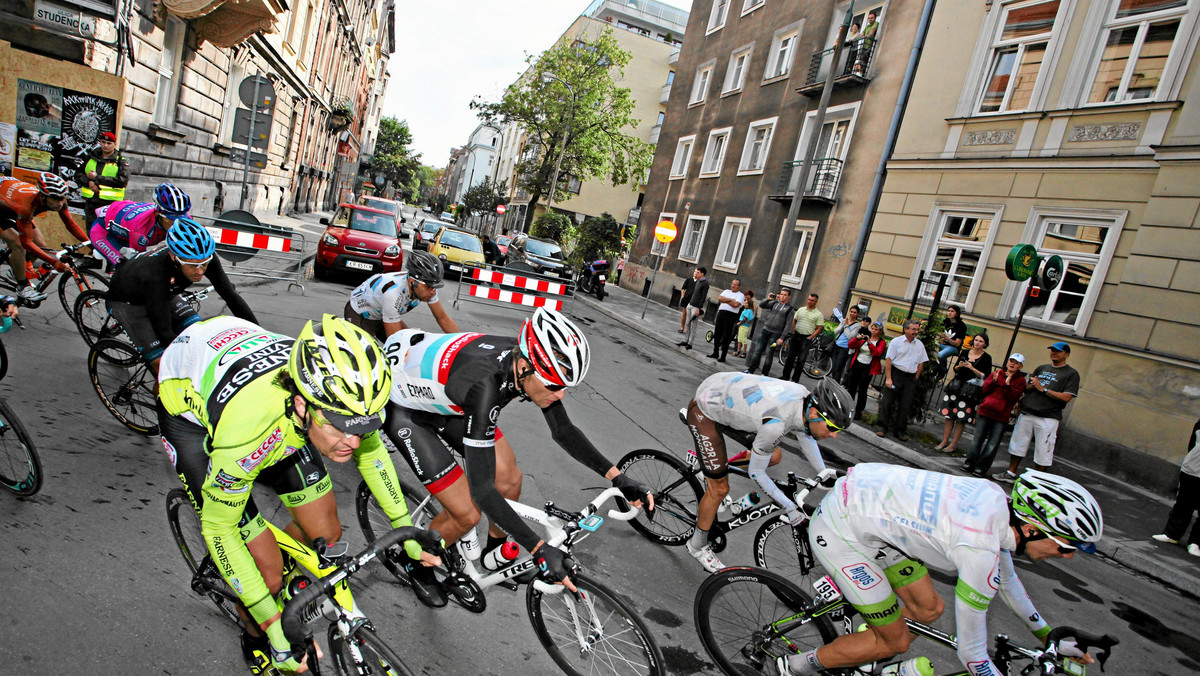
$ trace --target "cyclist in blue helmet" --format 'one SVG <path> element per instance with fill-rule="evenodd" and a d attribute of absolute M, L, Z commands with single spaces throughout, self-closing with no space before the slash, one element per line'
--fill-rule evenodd
<path fill-rule="evenodd" d="M 208 230 L 190 218 L 183 217 L 175 220 L 166 233 L 166 247 L 156 252 L 141 255 L 122 264 L 112 276 L 107 301 L 108 310 L 119 322 L 140 352 L 144 361 L 157 373 L 159 359 L 166 348 L 183 329 L 201 319 L 191 305 L 179 295 L 183 291 L 206 276 L 234 316 L 255 323 L 257 319 L 248 305 L 236 291 L 215 255 L 215 242 Z"/>
<path fill-rule="evenodd" d="M 191 200 L 187 193 L 171 183 L 162 183 L 155 188 L 155 201 L 161 214 L 170 218 L 176 218 L 187 215 L 191 209 Z"/>

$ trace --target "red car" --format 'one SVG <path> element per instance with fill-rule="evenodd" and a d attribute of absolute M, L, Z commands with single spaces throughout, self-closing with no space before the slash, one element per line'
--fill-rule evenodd
<path fill-rule="evenodd" d="M 328 226 L 320 239 L 313 267 L 315 277 L 326 278 L 330 272 L 344 270 L 372 273 L 399 271 L 403 269 L 403 252 L 398 235 L 398 224 L 395 216 L 389 212 L 360 205 L 341 204 L 333 219 L 322 218 L 321 223 Z"/>
<path fill-rule="evenodd" d="M 508 235 L 502 235 L 495 238 L 495 243 L 500 251 L 502 258 L 507 256 L 508 246 L 514 238 Z"/>

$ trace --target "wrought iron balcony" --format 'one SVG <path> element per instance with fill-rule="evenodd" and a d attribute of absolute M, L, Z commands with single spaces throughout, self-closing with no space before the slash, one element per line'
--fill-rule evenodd
<path fill-rule="evenodd" d="M 826 76 L 832 70 L 834 74 L 834 89 L 863 86 L 871 80 L 868 76 L 878 41 L 871 38 L 860 38 L 852 41 L 848 41 L 842 51 L 836 68 L 830 68 L 830 63 L 833 53 L 833 48 L 813 53 L 805 83 L 796 90 L 804 96 L 819 96 L 824 86 Z"/>
<path fill-rule="evenodd" d="M 837 193 L 844 161 L 836 158 L 814 159 L 803 195 L 803 199 L 832 204 L 836 202 Z M 776 194 L 769 195 L 769 199 L 781 202 L 790 202 L 794 197 L 799 179 L 796 170 L 803 162 L 798 160 L 785 162 Z"/>

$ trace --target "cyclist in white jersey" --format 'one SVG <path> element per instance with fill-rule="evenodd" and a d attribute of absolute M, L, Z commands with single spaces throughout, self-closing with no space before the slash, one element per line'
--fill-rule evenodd
<path fill-rule="evenodd" d="M 1011 553 L 1026 554 L 1032 561 L 1073 557 L 1076 551 L 1094 552 L 1104 526 L 1099 506 L 1089 492 L 1071 479 L 1028 469 L 1015 483 L 1010 506 L 1002 489 L 990 481 L 878 463 L 853 466 L 822 501 L 808 530 L 813 550 L 823 568 L 831 573 L 842 594 L 859 612 L 871 630 L 849 634 L 815 650 L 777 660 L 780 674 L 798 676 L 820 673 L 824 669 L 862 665 L 904 653 L 913 639 L 902 619 L 906 617 L 928 625 L 944 611 L 944 602 L 934 588 L 925 565 L 959 574 L 955 590 L 955 612 L 959 659 L 972 676 L 1002 676 L 987 652 L 986 611 L 997 593 L 1038 638 L 1045 639 L 1052 629 L 1038 613 L 1014 570 Z M 1065 639 L 1059 646 L 1059 653 L 1094 661 Z"/>
<path fill-rule="evenodd" d="M 796 504 L 777 487 L 766 472 L 768 466 L 778 463 L 783 458 L 778 442 L 791 431 L 803 432 L 796 436 L 805 458 L 819 474 L 817 479 L 828 485 L 836 478 L 835 471 L 825 467 L 816 440 L 830 438 L 849 425 L 854 407 L 853 398 L 842 386 L 830 379 L 823 380 L 811 391 L 799 384 L 763 376 L 724 371 L 708 377 L 701 383 L 687 409 L 687 419 L 707 483 L 706 491 L 699 504 L 696 531 L 687 543 L 688 551 L 711 573 L 724 568 L 708 543 L 708 534 L 721 502 L 729 492 L 728 461 L 724 439 L 726 435 L 751 448 L 748 472 L 764 492 L 784 508 L 784 518 L 794 525 L 806 518 Z"/>
<path fill-rule="evenodd" d="M 427 304 L 442 331 L 446 333 L 459 333 L 458 325 L 448 314 L 440 302 L 437 291 L 444 284 L 442 266 L 437 258 L 426 252 L 410 252 L 405 272 L 374 274 L 353 290 L 344 310 L 345 319 L 365 330 L 382 342 L 396 332 L 407 327 L 402 317 L 423 302 Z"/>

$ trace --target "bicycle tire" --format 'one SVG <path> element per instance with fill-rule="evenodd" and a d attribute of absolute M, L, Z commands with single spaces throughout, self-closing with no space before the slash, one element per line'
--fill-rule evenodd
<path fill-rule="evenodd" d="M 175 488 L 168 492 L 166 502 L 168 521 L 172 534 L 193 578 L 203 565 L 206 572 L 202 574 L 207 584 L 222 591 L 215 591 L 204 595 L 216 605 L 221 614 L 239 627 L 244 625 L 237 611 L 237 604 L 231 599 L 238 598 L 220 575 L 208 554 L 199 519 L 186 491 L 181 488 Z"/>
<path fill-rule="evenodd" d="M 415 676 L 414 672 L 408 668 L 400 657 L 384 642 L 375 633 L 369 626 L 363 625 L 344 639 L 337 635 L 337 624 L 330 624 L 327 643 L 331 648 L 335 672 L 341 676 L 359 676 L 363 674 L 370 674 L 382 676 Z M 359 652 L 359 657 L 355 656 L 352 647 Z"/>
<path fill-rule="evenodd" d="M 782 343 L 778 350 L 776 352 L 778 361 L 781 366 L 785 366 L 789 348 L 790 340 Z"/>
<path fill-rule="evenodd" d="M 831 371 L 833 362 L 832 356 L 828 351 L 816 348 L 810 350 L 806 358 L 803 367 L 803 372 L 811 378 L 822 379 Z"/>
<path fill-rule="evenodd" d="M 142 362 L 137 349 L 128 343 L 113 339 L 102 339 L 92 346 L 88 356 L 88 369 L 89 377 L 97 394 L 105 406 L 116 419 L 131 430 L 147 436 L 158 435 L 154 374 Z"/>
<path fill-rule="evenodd" d="M 85 342 L 89 347 L 93 346 L 97 340 L 108 338 L 117 338 L 124 335 L 124 331 L 115 318 L 109 314 L 104 296 L 105 292 L 93 289 L 79 294 L 76 298 L 72 318 L 78 331 Z"/>
<path fill-rule="evenodd" d="M 77 272 L 80 276 L 78 280 L 71 274 L 62 273 L 58 286 L 58 296 L 66 314 L 70 317 L 74 317 L 75 303 L 79 295 L 89 290 L 100 290 L 106 292 L 109 287 L 109 282 L 106 277 L 91 270 L 83 269 L 78 269 Z"/>
<path fill-rule="evenodd" d="M 542 594 L 533 583 L 527 586 L 526 607 L 533 629 L 552 660 L 567 674 L 574 676 L 586 674 L 655 675 L 666 674 L 662 653 L 639 614 L 614 592 L 601 583 L 580 573 L 570 577 L 588 603 L 580 603 L 572 593 L 564 591 L 554 594 Z M 578 645 L 578 635 L 594 639 L 585 650 Z M 589 627 L 577 628 L 573 620 L 589 618 Z M 606 606 L 602 611 L 598 605 Z"/>
<path fill-rule="evenodd" d="M 391 530 L 390 521 L 376 500 L 364 480 L 360 483 L 356 493 L 356 514 L 360 527 L 367 542 L 373 542 L 378 536 Z M 442 511 L 441 504 L 427 492 L 423 486 L 419 487 L 404 480 L 398 480 L 414 526 L 427 528 L 434 517 Z M 401 548 L 399 552 L 389 551 L 377 558 L 393 576 L 406 586 L 410 586 L 410 580 L 401 562 L 396 561 L 399 556 L 407 557 Z"/>
<path fill-rule="evenodd" d="M 699 502 L 704 493 L 704 488 L 696 477 L 696 472 L 670 454 L 653 449 L 640 449 L 629 452 L 618 461 L 617 467 L 631 478 L 641 482 L 650 488 L 655 498 L 655 511 L 652 519 L 644 508 L 629 524 L 638 532 L 652 541 L 669 546 L 684 545 L 694 532 Z"/>
<path fill-rule="evenodd" d="M 21 421 L 5 400 L 0 399 L 0 484 L 17 495 L 24 497 L 34 495 L 40 490 L 43 480 L 43 472 L 40 460 L 32 439 Z"/>
<path fill-rule="evenodd" d="M 813 582 L 826 574 L 813 555 L 808 538 L 808 523 L 794 528 L 779 515 L 764 522 L 756 532 L 753 542 L 753 555 L 756 566 L 773 571 L 794 582 L 806 592 L 813 587 Z M 802 540 L 796 540 L 797 534 Z"/>
<path fill-rule="evenodd" d="M 769 633 L 774 622 L 789 618 L 813 607 L 810 597 L 780 574 L 760 568 L 738 567 L 725 569 L 708 577 L 701 585 L 696 596 L 693 611 L 697 632 L 706 651 L 725 675 L 740 676 L 747 674 L 777 674 L 775 659 L 781 656 L 795 654 L 819 647 L 834 640 L 837 634 L 828 617 L 817 617 L 786 632 L 782 638 L 773 638 Z"/>
<path fill-rule="evenodd" d="M 0 342 L 0 381 L 7 375 L 9 365 L 7 351 L 2 340 Z"/>

